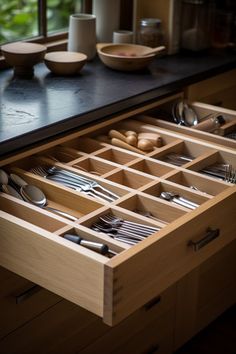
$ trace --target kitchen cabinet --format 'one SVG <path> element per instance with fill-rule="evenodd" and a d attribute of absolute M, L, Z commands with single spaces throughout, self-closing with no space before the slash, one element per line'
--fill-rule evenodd
<path fill-rule="evenodd" d="M 65 346 L 72 353 L 79 352 L 88 353 L 98 348 L 114 348 L 114 352 L 124 352 L 124 348 L 133 352 L 151 352 L 170 353 L 214 318 L 214 310 L 204 317 L 204 310 L 195 323 L 192 317 L 209 302 L 209 295 L 203 295 L 214 268 L 219 267 L 218 253 L 222 263 L 229 255 L 222 250 L 235 244 L 235 216 L 236 186 L 223 179 L 219 180 L 201 172 L 211 164 L 228 163 L 236 169 L 236 154 L 232 148 L 225 146 L 151 123 L 152 117 L 139 115 L 145 111 L 145 106 L 131 113 L 118 115 L 95 125 L 82 128 L 75 132 L 1 160 L 0 166 L 9 173 L 15 172 L 27 182 L 42 189 L 48 200 L 48 205 L 70 214 L 79 219 L 75 222 L 4 193 L 0 195 L 1 210 L 0 223 L 2 234 L 0 240 L 0 265 L 9 270 L 48 290 L 49 299 L 44 308 L 38 307 L 38 313 L 29 314 L 28 320 L 23 318 L 17 325 L 9 325 L 0 343 L 0 353 L 30 352 L 32 347 L 37 347 L 39 352 L 57 353 Z M 38 166 L 53 165 L 95 181 L 119 197 L 112 201 L 96 199 L 34 173 L 30 168 Z M 160 230 L 133 246 L 92 229 L 92 225 L 107 214 Z M 107 137 L 111 129 L 159 134 L 163 145 L 148 152 L 128 150 L 111 144 Z M 67 233 L 77 234 L 87 240 L 106 243 L 116 255 L 111 258 L 69 241 L 62 237 Z M 192 321 L 194 329 L 181 338 L 183 325 L 180 318 L 175 320 L 175 313 L 181 313 L 181 306 L 192 306 L 187 302 L 183 304 L 183 296 L 194 289 L 191 317 L 184 322 Z M 163 200 L 160 193 L 173 191 L 199 205 L 195 210 Z M 166 161 L 167 154 L 189 155 L 192 159 L 180 166 Z M 222 307 L 216 307 L 215 316 L 235 301 L 234 293 L 229 290 L 230 298 L 225 295 Z M 158 305 L 151 306 L 151 312 L 143 311 L 145 306 L 160 295 L 165 299 L 168 292 L 166 305 L 164 300 Z M 164 102 L 156 102 L 146 107 L 147 111 Z M 235 265 L 232 261 L 232 267 L 226 268 L 234 277 Z M 147 211 L 151 212 L 156 219 L 148 218 Z M 28 334 L 30 341 L 20 342 L 20 338 L 27 338 Z M 212 286 L 207 292 L 211 293 L 215 285 L 214 280 Z M 92 332 L 94 336 L 90 338 L 84 335 Z M 188 282 L 195 285 L 189 291 Z M 141 341 L 142 336 L 148 339 L 145 343 Z M 221 289 L 226 283 L 217 283 Z M 59 342 L 52 340 L 58 336 Z M 174 99 L 170 96 L 166 101 Z M 117 342 L 121 336 L 122 342 Z"/>
<path fill-rule="evenodd" d="M 227 246 L 200 266 L 191 272 L 178 282 L 177 289 L 176 315 L 175 334 L 175 350 L 182 345 L 190 338 L 205 327 L 225 310 L 235 303 L 236 293 L 236 260 L 235 256 L 236 250 L 236 241 Z"/>
<path fill-rule="evenodd" d="M 45 311 L 43 311 L 31 320 L 26 322 L 16 330 L 4 337 L 0 342 L 0 354 L 26 353 L 30 353 L 34 352 L 39 353 L 91 353 L 99 351 L 106 353 L 114 352 L 119 353 L 131 351 L 135 353 L 142 352 L 153 352 L 158 349 L 158 353 L 168 354 L 172 352 L 173 342 L 173 330 L 175 310 L 175 296 L 176 292 L 175 285 L 174 285 L 147 303 L 118 325 L 112 328 L 104 324 L 98 317 L 68 301 L 62 300 L 52 305 Z"/>
<path fill-rule="evenodd" d="M 236 108 L 235 98 L 236 86 L 236 69 L 217 75 L 207 79 L 188 86 L 185 93 L 186 97 L 189 101 L 198 101 L 209 104 L 219 106 L 230 109 L 235 110 Z"/>

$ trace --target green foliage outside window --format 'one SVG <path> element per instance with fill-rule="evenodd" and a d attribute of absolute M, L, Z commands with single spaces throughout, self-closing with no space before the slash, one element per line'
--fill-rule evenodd
<path fill-rule="evenodd" d="M 16 41 L 34 37 L 40 35 L 38 11 L 38 0 L 1 0 L 2 4 L 0 6 L 0 44 L 7 42 Z M 47 30 L 49 34 L 53 32 L 65 31 L 68 27 L 70 14 L 81 12 L 82 0 L 47 0 Z"/>
<path fill-rule="evenodd" d="M 38 35 L 38 4 L 37 0 L 8 0 L 6 1 L 2 1 L 0 8 L 0 43 L 8 42 L 26 38 Z"/>

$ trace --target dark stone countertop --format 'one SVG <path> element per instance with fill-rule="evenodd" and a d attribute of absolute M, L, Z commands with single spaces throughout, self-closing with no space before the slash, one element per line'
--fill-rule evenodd
<path fill-rule="evenodd" d="M 5 155 L 33 144 L 69 131 L 85 124 L 93 122 L 105 117 L 109 118 L 113 114 L 136 107 L 154 99 L 163 97 L 183 88 L 184 86 L 226 71 L 236 67 L 236 54 L 229 52 L 219 52 L 193 56 L 180 54 L 158 58 L 144 71 L 131 73 L 118 72 L 105 67 L 98 58 L 91 62 L 86 64 L 79 75 L 71 77 L 58 77 L 51 74 L 43 63 L 35 66 L 35 78 L 31 80 L 13 79 L 12 70 L 5 70 L 0 73 L 0 155 Z"/>

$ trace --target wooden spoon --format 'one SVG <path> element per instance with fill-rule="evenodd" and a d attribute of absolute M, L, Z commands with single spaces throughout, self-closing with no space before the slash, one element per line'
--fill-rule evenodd
<path fill-rule="evenodd" d="M 138 56 L 145 56 L 153 54 L 155 54 L 159 53 L 159 52 L 164 50 L 167 47 L 163 46 L 161 46 L 154 48 L 145 50 L 145 52 L 143 53 L 139 53 Z"/>

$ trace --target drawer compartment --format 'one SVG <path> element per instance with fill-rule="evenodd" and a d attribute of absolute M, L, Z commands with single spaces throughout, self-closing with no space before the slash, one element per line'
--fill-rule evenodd
<path fill-rule="evenodd" d="M 188 102 L 189 106 L 193 108 L 199 118 L 199 122 L 202 122 L 207 119 L 210 115 L 214 116 L 218 115 L 222 115 L 226 122 L 218 129 L 212 133 L 201 130 L 195 129 L 191 127 L 187 127 L 182 125 L 178 125 L 173 122 L 172 112 L 172 108 L 176 101 L 177 100 L 171 100 L 159 108 L 153 111 L 149 112 L 149 114 L 145 116 L 140 116 L 140 121 L 158 126 L 160 128 L 166 129 L 190 136 L 191 137 L 200 139 L 227 147 L 235 149 L 236 147 L 236 138 L 231 134 L 236 132 L 236 111 L 218 106 L 216 106 L 200 102 Z M 162 120 L 163 114 L 163 110 L 168 118 L 168 121 Z"/>

